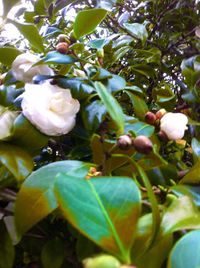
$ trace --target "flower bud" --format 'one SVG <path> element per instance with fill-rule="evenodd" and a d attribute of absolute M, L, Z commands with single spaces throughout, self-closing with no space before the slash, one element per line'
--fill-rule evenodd
<path fill-rule="evenodd" d="M 69 43 L 69 40 L 65 34 L 60 34 L 58 37 L 58 43 L 64 42 Z"/>
<path fill-rule="evenodd" d="M 165 142 L 169 141 L 169 140 L 167 136 L 164 131 L 160 131 L 159 130 L 158 137 L 161 141 Z"/>
<path fill-rule="evenodd" d="M 140 153 L 144 154 L 148 154 L 152 151 L 153 147 L 153 145 L 150 139 L 145 136 L 141 135 L 137 137 L 136 137 L 133 142 L 133 144 L 136 150 Z"/>
<path fill-rule="evenodd" d="M 154 125 L 154 124 L 156 120 L 157 119 L 155 114 L 151 112 L 147 112 L 145 115 L 145 121 L 149 124 Z"/>
<path fill-rule="evenodd" d="M 156 119 L 160 120 L 167 112 L 165 109 L 159 109 L 161 110 L 157 111 L 155 115 L 156 115 Z"/>
<path fill-rule="evenodd" d="M 110 255 L 103 255 L 99 256 L 92 258 L 85 259 L 83 262 L 84 268 L 120 268 L 120 262 L 114 257 Z"/>
<path fill-rule="evenodd" d="M 128 135 L 122 135 L 118 138 L 117 142 L 117 146 L 121 149 L 124 150 L 128 150 L 132 145 L 132 138 Z"/>
<path fill-rule="evenodd" d="M 66 54 L 68 50 L 69 46 L 69 44 L 65 42 L 61 42 L 57 44 L 56 49 L 59 53 L 64 54 Z"/>

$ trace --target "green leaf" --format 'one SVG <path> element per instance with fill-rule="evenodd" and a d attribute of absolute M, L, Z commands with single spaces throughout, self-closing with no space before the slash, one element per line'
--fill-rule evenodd
<path fill-rule="evenodd" d="M 168 263 L 168 268 L 199 268 L 200 266 L 200 256 L 199 252 L 200 244 L 200 230 L 190 232 L 184 236 L 176 243 L 171 252 Z"/>
<path fill-rule="evenodd" d="M 147 33 L 146 26 L 144 24 L 136 23 L 124 23 L 123 25 L 128 31 L 129 32 L 138 39 L 139 39 L 143 42 L 141 43 L 145 43 L 146 40 L 148 36 L 148 31 Z"/>
<path fill-rule="evenodd" d="M 90 41 L 88 44 L 88 46 L 94 49 L 95 49 L 99 50 L 103 48 L 106 43 L 106 39 L 102 39 L 98 38 L 100 39 L 95 39 Z"/>
<path fill-rule="evenodd" d="M 16 26 L 16 27 L 20 32 L 29 42 L 34 48 L 38 49 L 39 52 L 44 52 L 44 50 L 43 41 L 41 36 L 38 31 L 37 27 L 33 24 L 29 23 L 21 23 L 14 21 L 9 21 Z"/>
<path fill-rule="evenodd" d="M 198 184 L 200 181 L 200 161 L 198 161 L 190 170 L 180 181 L 181 184 Z"/>
<path fill-rule="evenodd" d="M 114 92 L 124 89 L 126 85 L 126 83 L 125 79 L 118 75 L 113 75 L 112 73 L 112 78 L 108 79 L 104 82 L 103 83 L 107 89 L 111 92 Z"/>
<path fill-rule="evenodd" d="M 75 78 L 67 78 L 61 77 L 63 78 L 59 78 L 56 80 L 58 85 L 63 88 L 66 88 L 71 90 L 71 93 L 73 97 L 79 99 L 83 99 L 87 97 L 94 91 L 95 91 L 94 87 L 93 87 L 89 84 L 82 78 L 77 77 Z"/>
<path fill-rule="evenodd" d="M 22 186 L 18 194 L 15 206 L 15 218 L 16 228 L 19 234 L 19 235 L 23 234 L 42 219 L 56 209 L 58 205 L 56 200 L 54 196 L 53 190 L 56 179 L 56 175 L 60 172 L 68 174 L 75 177 L 77 176 L 81 178 L 85 177 L 88 172 L 89 168 L 89 164 L 77 161 L 60 161 L 58 162 L 52 163 L 41 168 L 31 174 L 22 185 Z"/>
<path fill-rule="evenodd" d="M 193 154 L 194 160 L 199 161 L 200 159 L 200 142 L 195 138 L 193 138 L 191 144 Z"/>
<path fill-rule="evenodd" d="M 121 107 L 114 97 L 109 93 L 102 83 L 98 82 L 95 82 L 95 87 L 100 98 L 104 104 L 110 116 L 117 127 L 120 135 L 121 134 L 124 132 L 124 115 Z"/>
<path fill-rule="evenodd" d="M 98 128 L 100 124 L 104 119 L 107 111 L 104 105 L 101 101 L 97 100 L 95 101 L 94 101 L 84 108 L 82 115 L 83 117 L 85 127 L 89 130 L 94 131 Z"/>
<path fill-rule="evenodd" d="M 40 61 L 35 64 L 36 65 L 47 63 L 48 64 L 69 64 L 73 63 L 77 61 L 76 59 L 68 55 L 65 55 L 60 53 L 56 51 L 51 51 L 53 52 L 48 52 L 45 57 L 43 57 Z"/>
<path fill-rule="evenodd" d="M 173 201 L 171 205 L 169 206 L 164 214 L 161 226 L 162 233 L 166 234 L 185 229 L 199 229 L 200 227 L 200 214 L 197 208 L 191 198 L 187 196 L 181 196 Z"/>
<path fill-rule="evenodd" d="M 185 185 L 176 185 L 172 187 L 171 186 L 171 190 L 178 196 L 181 196 L 186 195 L 190 197 L 199 208 L 200 206 L 200 187 L 199 185 L 195 186 Z"/>
<path fill-rule="evenodd" d="M 84 35 L 92 33 L 105 17 L 107 15 L 107 11 L 104 9 L 87 9 L 89 10 L 84 10 L 79 12 L 77 15 L 73 26 L 74 32 L 75 37 L 78 39 Z"/>
<path fill-rule="evenodd" d="M 104 249 L 105 250 L 110 252 L 126 263 L 130 263 L 130 249 L 132 245 L 135 234 L 135 230 L 140 211 L 140 195 L 139 190 L 134 182 L 130 178 L 124 177 L 103 177 L 93 178 L 89 180 L 78 180 L 70 176 L 59 174 L 57 180 L 55 187 L 56 194 L 59 206 L 67 220 L 82 233 Z"/>
<path fill-rule="evenodd" d="M 12 141 L 16 144 L 25 149 L 30 153 L 34 155 L 35 155 L 42 150 L 40 149 L 47 144 L 49 137 L 43 134 L 38 130 L 21 114 L 15 119 L 12 134 Z"/>
<path fill-rule="evenodd" d="M 0 50 L 0 62 L 3 64 L 7 66 L 11 66 L 12 62 L 14 61 L 16 57 L 22 53 L 21 51 L 13 47 L 1 47 Z"/>
<path fill-rule="evenodd" d="M 149 137 L 154 133 L 154 128 L 155 130 L 154 126 L 141 122 L 137 121 L 139 122 L 131 123 L 133 122 L 127 123 L 126 122 L 125 129 L 125 133 L 132 132 L 133 132 L 135 136 L 143 135 Z"/>
<path fill-rule="evenodd" d="M 140 258 L 139 257 L 136 261 L 136 265 L 141 268 L 147 268 L 145 267 L 152 268 L 161 268 L 164 262 L 167 258 L 170 251 L 173 245 L 173 239 L 172 235 L 166 235 L 166 236 L 162 238 L 158 241 L 156 241 L 155 245 L 149 250 Z"/>
<path fill-rule="evenodd" d="M 14 261 L 15 253 L 14 247 L 7 231 L 5 227 L 5 226 L 1 220 L 0 225 L 0 231 L 1 235 L 0 242 L 0 268 L 12 268 L 13 266 Z"/>
<path fill-rule="evenodd" d="M 16 179 L 20 181 L 24 179 L 30 174 L 33 169 L 33 161 L 30 155 L 24 150 L 19 147 L 5 143 L 0 143 L 0 161 L 13 175 Z"/>
<path fill-rule="evenodd" d="M 129 97 L 132 103 L 134 110 L 134 114 L 139 118 L 137 119 L 144 120 L 145 116 L 145 115 L 149 110 L 149 109 L 146 103 L 143 98 L 140 97 L 128 91 L 125 91 L 126 93 Z"/>
<path fill-rule="evenodd" d="M 49 240 L 44 246 L 41 253 L 41 257 L 42 263 L 44 268 L 50 268 L 48 267 L 55 268 L 60 268 L 64 260 L 64 246 L 62 240 L 59 239 L 59 238 L 56 238 Z"/>

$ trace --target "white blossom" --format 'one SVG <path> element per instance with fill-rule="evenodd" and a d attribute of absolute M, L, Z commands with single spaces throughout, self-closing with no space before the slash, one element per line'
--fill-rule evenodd
<path fill-rule="evenodd" d="M 41 84 L 25 84 L 25 91 L 22 95 L 22 112 L 25 117 L 37 128 L 43 133 L 50 136 L 57 136 L 61 135 L 66 134 L 72 130 L 75 124 L 76 113 L 79 111 L 80 107 L 79 101 L 72 98 L 70 90 L 61 88 L 56 85 L 52 85 L 48 82 Z"/>
<path fill-rule="evenodd" d="M 160 123 L 160 128 L 167 136 L 169 140 L 175 140 L 182 139 L 187 128 L 188 119 L 187 116 L 181 113 L 174 113 L 168 112 L 170 113 L 167 113 L 161 118 Z"/>
<path fill-rule="evenodd" d="M 12 64 L 12 71 L 13 75 L 17 80 L 22 81 L 26 83 L 31 83 L 34 76 L 37 75 L 54 75 L 54 73 L 52 69 L 45 65 L 40 65 L 32 67 L 34 64 L 40 60 L 40 58 L 30 53 L 26 53 L 18 55 Z"/>

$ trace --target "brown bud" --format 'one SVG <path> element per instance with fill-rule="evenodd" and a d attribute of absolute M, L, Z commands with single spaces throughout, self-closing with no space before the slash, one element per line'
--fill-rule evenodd
<path fill-rule="evenodd" d="M 56 49 L 57 51 L 63 54 L 67 54 L 66 53 L 68 50 L 69 44 L 65 42 L 61 42 L 57 44 Z"/>
<path fill-rule="evenodd" d="M 118 138 L 117 142 L 117 146 L 121 149 L 124 150 L 128 150 L 132 145 L 132 138 L 128 135 L 122 135 Z"/>
<path fill-rule="evenodd" d="M 144 154 L 148 154 L 152 151 L 153 145 L 151 141 L 148 137 L 141 135 L 137 137 L 136 137 L 133 142 L 133 144 L 136 150 L 140 153 Z"/>
<path fill-rule="evenodd" d="M 169 140 L 165 132 L 163 131 L 159 131 L 158 136 L 158 137 L 161 141 L 165 142 L 169 141 Z"/>
<path fill-rule="evenodd" d="M 167 112 L 165 109 L 159 109 L 161 110 L 157 111 L 155 115 L 156 115 L 156 119 L 160 120 Z"/>
<path fill-rule="evenodd" d="M 149 124 L 154 125 L 154 124 L 156 120 L 157 119 L 155 114 L 151 112 L 147 112 L 145 115 L 145 121 Z"/>

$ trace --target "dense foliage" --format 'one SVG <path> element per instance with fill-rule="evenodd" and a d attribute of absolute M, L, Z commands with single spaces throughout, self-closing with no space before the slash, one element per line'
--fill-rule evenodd
<path fill-rule="evenodd" d="M 0 210 L 0 268 L 24 267 L 65 268 L 69 267 L 104 268 L 136 267 L 141 268 L 196 268 L 200 267 L 200 129 L 200 23 L 199 18 L 200 2 L 192 0 L 126 0 L 33 0 L 21 2 L 17 0 L 3 0 L 4 13 L 2 19 L 1 34 L 8 23 L 14 25 L 20 32 L 19 38 L 8 37 L 3 33 L 0 42 Z"/>

